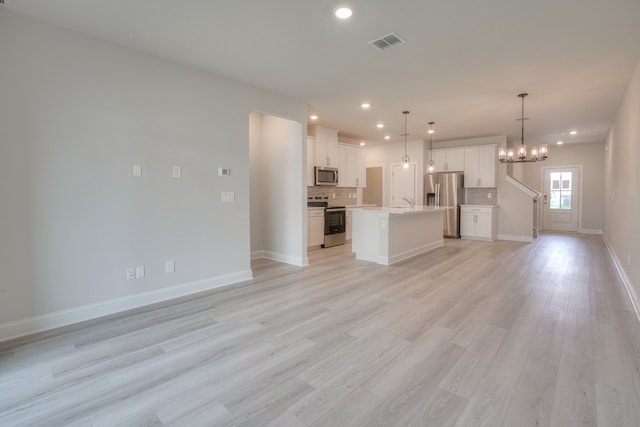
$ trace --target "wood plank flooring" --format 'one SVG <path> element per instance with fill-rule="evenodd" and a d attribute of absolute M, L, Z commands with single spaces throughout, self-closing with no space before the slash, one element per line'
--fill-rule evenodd
<path fill-rule="evenodd" d="M 543 233 L 533 244 L 447 240 L 444 247 L 389 268 L 355 260 L 348 245 L 309 252 L 311 265 L 302 269 L 262 259 L 254 263 L 254 280 L 72 327 L 0 344 L 0 426 L 371 426 L 640 426 L 640 327 L 600 236 Z"/>

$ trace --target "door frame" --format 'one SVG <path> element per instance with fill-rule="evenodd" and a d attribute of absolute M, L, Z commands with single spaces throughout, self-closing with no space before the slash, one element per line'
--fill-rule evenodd
<path fill-rule="evenodd" d="M 382 198 L 382 203 L 384 206 L 384 197 L 386 193 L 387 189 L 387 181 L 385 178 L 385 174 L 386 170 L 385 165 L 384 163 L 378 163 L 374 164 L 366 164 L 365 167 L 365 176 L 366 174 L 366 170 L 369 168 L 382 168 L 382 190 L 381 188 L 382 194 L 381 193 Z"/>
<path fill-rule="evenodd" d="M 578 168 L 579 172 L 579 180 L 578 180 L 580 187 L 578 197 L 579 197 L 578 210 L 579 208 L 578 217 L 577 232 L 582 233 L 583 198 L 583 165 L 561 165 L 557 166 L 542 166 L 540 170 L 541 171 L 540 178 L 540 187 L 543 191 L 543 195 L 545 194 L 544 181 L 547 170 L 552 169 Z M 539 203 L 539 207 L 538 218 L 541 225 L 539 229 L 545 231 L 544 216 L 544 203 Z M 543 200 L 543 196 L 541 196 L 540 200 Z"/>

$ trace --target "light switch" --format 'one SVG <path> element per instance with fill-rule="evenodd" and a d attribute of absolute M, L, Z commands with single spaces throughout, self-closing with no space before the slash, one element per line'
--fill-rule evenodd
<path fill-rule="evenodd" d="M 145 270 L 144 266 L 138 266 L 135 268 L 135 272 L 136 278 L 141 278 L 145 277 Z"/>
<path fill-rule="evenodd" d="M 141 164 L 134 164 L 133 167 L 133 175 L 136 176 L 141 176 L 142 171 Z"/>
<path fill-rule="evenodd" d="M 165 269 L 166 273 L 174 273 L 175 271 L 175 261 L 173 260 L 168 260 L 170 261 L 166 261 L 166 264 Z"/>
<path fill-rule="evenodd" d="M 181 171 L 181 167 L 179 166 L 173 166 L 172 170 L 172 174 L 173 178 L 181 178 L 182 173 Z"/>
<path fill-rule="evenodd" d="M 221 201 L 224 202 L 234 202 L 235 197 L 235 193 L 233 192 L 222 192 L 221 195 Z"/>

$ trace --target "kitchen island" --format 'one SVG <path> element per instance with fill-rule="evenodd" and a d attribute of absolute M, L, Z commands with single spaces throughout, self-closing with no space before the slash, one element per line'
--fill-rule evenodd
<path fill-rule="evenodd" d="M 434 249 L 444 246 L 443 229 L 443 215 L 445 211 L 452 208 L 445 207 L 423 206 L 413 207 L 382 207 L 353 209 L 352 250 L 356 255 L 356 259 L 372 262 L 384 265 L 390 265 Z"/>

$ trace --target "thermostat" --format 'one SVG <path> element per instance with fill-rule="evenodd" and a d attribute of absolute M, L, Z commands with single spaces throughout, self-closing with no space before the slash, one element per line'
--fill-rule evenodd
<path fill-rule="evenodd" d="M 218 168 L 218 176 L 229 176 L 230 174 L 230 169 L 228 168 Z"/>

